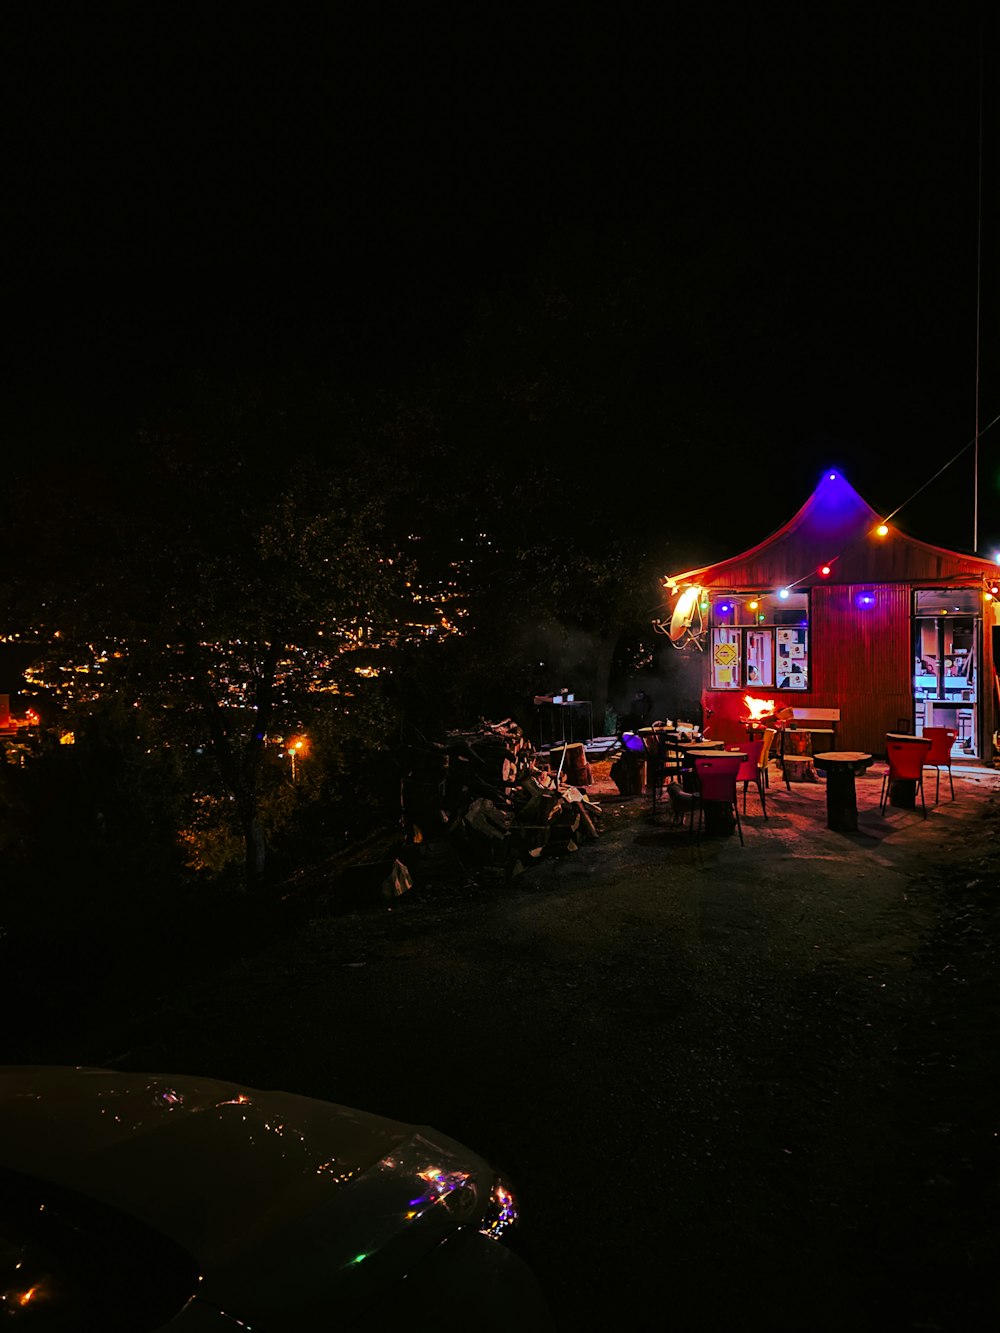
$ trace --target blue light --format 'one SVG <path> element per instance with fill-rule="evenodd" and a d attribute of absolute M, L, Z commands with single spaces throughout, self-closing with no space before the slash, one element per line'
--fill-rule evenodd
<path fill-rule="evenodd" d="M 790 596 L 788 588 L 784 588 L 779 591 L 778 596 L 782 599 L 786 599 Z"/>
<path fill-rule="evenodd" d="M 869 609 L 876 604 L 876 598 L 874 593 L 869 590 L 865 590 L 858 592 L 855 596 L 855 604 L 858 609 L 865 610 Z"/>
<path fill-rule="evenodd" d="M 829 475 L 829 480 L 834 482 L 837 478 L 837 474 L 832 472 Z"/>

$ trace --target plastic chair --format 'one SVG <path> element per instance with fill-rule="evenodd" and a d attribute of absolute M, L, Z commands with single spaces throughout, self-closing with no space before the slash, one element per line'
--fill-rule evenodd
<path fill-rule="evenodd" d="M 886 755 L 888 763 L 888 770 L 883 776 L 879 807 L 880 814 L 884 814 L 892 784 L 900 780 L 914 782 L 920 794 L 922 813 L 926 819 L 923 783 L 923 769 L 931 744 L 931 740 L 896 741 L 886 738 Z"/>
<path fill-rule="evenodd" d="M 769 787 L 768 777 L 771 752 L 778 733 L 776 728 L 765 728 L 763 739 L 764 743 L 759 762 L 760 772 L 763 788 Z"/>
<path fill-rule="evenodd" d="M 739 748 L 747 757 L 741 764 L 736 776 L 737 784 L 743 783 L 743 815 L 747 813 L 746 809 L 747 789 L 750 782 L 754 782 L 760 791 L 759 760 L 764 743 L 762 738 L 749 741 Z M 763 805 L 763 794 L 761 798 Z"/>
<path fill-rule="evenodd" d="M 768 819 L 765 794 L 766 778 L 771 746 L 776 733 L 774 729 L 766 729 L 761 739 L 750 741 L 744 748 L 747 753 L 747 760 L 742 764 L 737 776 L 737 782 L 743 782 L 743 815 L 747 814 L 746 805 L 748 787 L 751 782 L 755 783 L 759 794 L 763 816 Z"/>
<path fill-rule="evenodd" d="M 923 735 L 931 740 L 931 746 L 923 761 L 924 766 L 933 766 L 936 770 L 936 781 L 935 804 L 939 798 L 940 776 L 940 766 L 946 766 L 951 790 L 951 800 L 955 799 L 951 767 L 952 748 L 957 736 L 957 731 L 953 728 L 932 726 L 924 728 Z"/>
<path fill-rule="evenodd" d="M 698 834 L 700 838 L 703 825 L 704 807 L 707 802 L 717 802 L 732 805 L 741 845 L 744 845 L 737 799 L 737 775 L 743 762 L 739 755 L 729 755 L 721 751 L 716 755 L 698 755 L 693 762 L 698 788 Z"/>

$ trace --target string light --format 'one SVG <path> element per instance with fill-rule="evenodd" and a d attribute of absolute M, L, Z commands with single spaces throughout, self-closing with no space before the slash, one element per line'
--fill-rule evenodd
<path fill-rule="evenodd" d="M 832 566 L 850 550 L 864 540 L 866 534 L 884 539 L 890 532 L 888 522 L 897 514 L 943 471 L 973 444 L 971 440 L 967 445 L 906 500 L 889 514 L 874 528 L 852 541 L 829 562 L 820 567 L 818 574 L 827 579 L 832 573 Z M 776 595 L 783 600 L 788 599 L 792 590 L 807 582 L 810 575 L 806 574 L 778 590 Z M 875 604 L 876 598 L 868 589 L 856 598 L 857 605 L 871 606 Z M 983 592 L 986 601 L 1000 600 L 1000 583 Z M 757 612 L 760 604 L 756 595 L 744 604 L 749 612 Z M 673 590 L 678 586 L 676 579 L 668 576 L 664 581 Z M 728 602 L 717 606 L 718 610 L 727 612 L 734 609 Z M 837 481 L 839 474 L 832 471 L 826 474 L 829 481 Z M 1000 421 L 1000 413 L 988 425 L 986 429 L 990 429 Z M 1000 549 L 992 555 L 996 563 L 1000 566 Z M 757 622 L 765 622 L 766 616 L 761 612 L 756 615 Z M 700 601 L 700 607 L 703 611 L 709 609 L 708 601 Z"/>

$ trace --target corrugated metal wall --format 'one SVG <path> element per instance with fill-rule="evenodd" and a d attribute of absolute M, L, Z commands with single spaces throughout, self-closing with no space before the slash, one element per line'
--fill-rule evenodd
<path fill-rule="evenodd" d="M 840 706 L 843 715 L 838 732 L 838 747 L 884 754 L 886 732 L 895 731 L 905 718 L 908 729 L 912 714 L 912 684 L 913 650 L 911 642 L 910 593 L 908 586 L 880 584 L 848 585 L 815 588 L 812 599 L 811 652 L 817 706 Z M 859 610 L 854 597 L 863 590 L 875 593 L 875 606 Z"/>

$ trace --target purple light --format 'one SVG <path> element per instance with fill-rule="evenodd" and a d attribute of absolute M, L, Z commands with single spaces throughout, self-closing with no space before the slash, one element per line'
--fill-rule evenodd
<path fill-rule="evenodd" d="M 632 733 L 625 733 L 623 737 L 623 743 L 628 750 L 635 752 L 642 751 L 646 748 L 642 738 Z"/>
<path fill-rule="evenodd" d="M 855 597 L 855 604 L 858 609 L 865 610 L 869 609 L 875 605 L 876 601 L 875 594 L 869 590 L 865 590 L 857 593 Z"/>
<path fill-rule="evenodd" d="M 717 611 L 722 614 L 728 614 L 732 609 L 732 602 L 724 601 L 717 604 Z"/>

